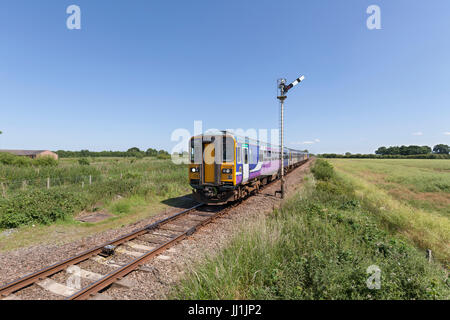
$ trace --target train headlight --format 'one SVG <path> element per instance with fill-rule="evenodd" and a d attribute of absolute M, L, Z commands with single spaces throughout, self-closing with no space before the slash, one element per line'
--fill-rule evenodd
<path fill-rule="evenodd" d="M 222 168 L 222 173 L 225 174 L 231 174 L 232 173 L 232 169 L 228 168 L 224 168 L 223 170 Z"/>
<path fill-rule="evenodd" d="M 199 168 L 197 167 L 192 167 L 191 170 L 192 173 L 198 172 L 199 170 Z"/>

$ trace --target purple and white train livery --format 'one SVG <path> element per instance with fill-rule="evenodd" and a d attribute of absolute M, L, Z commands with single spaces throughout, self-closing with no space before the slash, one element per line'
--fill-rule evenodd
<path fill-rule="evenodd" d="M 266 184 L 280 176 L 281 158 L 281 150 L 279 146 L 245 137 L 241 137 L 224 131 L 219 134 L 193 136 L 190 141 L 190 150 L 189 181 L 192 188 L 194 197 L 197 201 L 209 204 L 223 203 L 240 199 L 253 192 L 257 192 L 261 186 Z M 309 159 L 309 153 L 302 151 L 284 148 L 283 157 L 285 173 L 304 163 Z"/>

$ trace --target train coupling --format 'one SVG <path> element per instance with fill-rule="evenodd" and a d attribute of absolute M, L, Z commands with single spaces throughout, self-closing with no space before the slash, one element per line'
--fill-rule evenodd
<path fill-rule="evenodd" d="M 204 190 L 204 195 L 209 198 L 213 198 L 213 197 L 217 196 L 217 189 L 213 187 L 205 187 Z"/>

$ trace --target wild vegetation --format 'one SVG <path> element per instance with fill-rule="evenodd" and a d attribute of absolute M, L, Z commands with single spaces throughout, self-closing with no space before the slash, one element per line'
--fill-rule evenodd
<path fill-rule="evenodd" d="M 138 158 L 149 157 L 156 157 L 160 159 L 169 159 L 170 155 L 167 151 L 163 150 L 157 150 L 152 148 L 148 148 L 145 152 L 136 147 L 132 147 L 126 151 L 102 151 L 98 152 L 86 150 L 76 151 L 69 151 L 59 150 L 56 152 L 60 158 L 76 158 L 83 157 L 81 158 L 92 157 L 134 157 Z"/>
<path fill-rule="evenodd" d="M 312 170 L 313 174 L 301 193 L 295 196 L 272 214 L 243 227 L 226 248 L 193 269 L 172 294 L 174 298 L 186 299 L 450 299 L 450 290 L 448 280 L 440 262 L 426 260 L 425 251 L 413 245 L 412 241 L 402 233 L 386 227 L 379 215 L 380 210 L 384 210 L 396 217 L 397 212 L 388 207 L 382 209 L 383 202 L 377 203 L 367 196 L 366 191 L 335 170 L 328 162 L 319 159 Z M 367 284 L 371 268 L 380 269 L 380 289 L 369 289 Z M 390 223 L 396 225 L 394 219 Z"/>
<path fill-rule="evenodd" d="M 34 166 L 35 167 L 55 166 L 59 163 L 53 158 L 48 156 L 39 158 L 33 159 L 26 157 L 16 156 L 8 153 L 0 152 L 0 165 L 9 165 L 17 167 L 30 167 Z"/>
<path fill-rule="evenodd" d="M 173 164 L 170 160 L 161 160 L 154 157 L 146 158 L 118 158 L 70 159 L 60 160 L 58 165 L 42 167 L 30 166 L 21 167 L 13 164 L 0 165 L 0 180 L 3 190 L 0 189 L 0 228 L 15 228 L 23 225 L 38 224 L 49 224 L 56 221 L 69 221 L 73 220 L 74 215 L 83 210 L 91 211 L 100 209 L 107 204 L 111 203 L 109 209 L 117 214 L 129 213 L 133 206 L 155 199 L 161 200 L 186 194 L 189 190 L 187 179 L 187 172 L 185 166 Z M 47 190 L 47 178 L 50 178 L 51 186 Z"/>
<path fill-rule="evenodd" d="M 332 162 L 340 174 L 357 186 L 368 202 L 372 204 L 372 210 L 387 228 L 400 233 L 412 241 L 419 247 L 432 250 L 434 255 L 447 265 L 450 265 L 450 161 L 446 160 L 339 160 L 335 159 Z"/>

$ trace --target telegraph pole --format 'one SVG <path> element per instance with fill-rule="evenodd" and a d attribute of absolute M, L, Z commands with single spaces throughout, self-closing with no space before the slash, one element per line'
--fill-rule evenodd
<path fill-rule="evenodd" d="M 278 79 L 277 84 L 279 91 L 277 98 L 280 102 L 280 156 L 281 164 L 280 168 L 281 186 L 281 198 L 284 199 L 285 195 L 285 190 L 284 167 L 284 100 L 287 98 L 286 93 L 293 87 L 304 80 L 304 76 L 301 76 L 294 81 L 288 85 L 286 85 L 286 79 Z"/>

